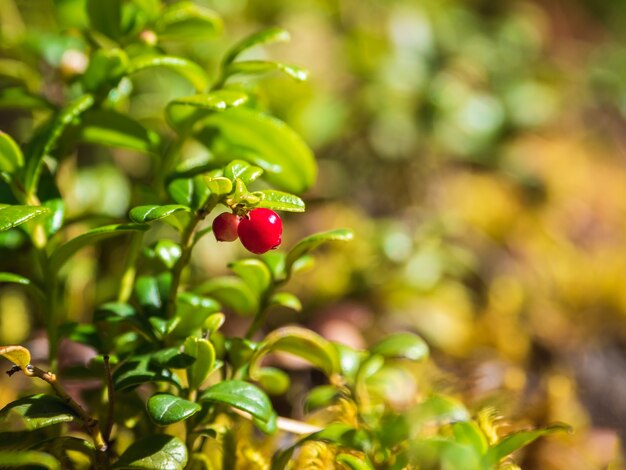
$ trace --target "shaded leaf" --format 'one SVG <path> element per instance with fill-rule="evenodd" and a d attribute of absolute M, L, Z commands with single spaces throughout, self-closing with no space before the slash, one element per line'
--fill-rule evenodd
<path fill-rule="evenodd" d="M 5 231 L 18 226 L 36 217 L 47 214 L 51 211 L 47 208 L 42 206 L 12 205 L 0 204 L 0 231 Z"/>
<path fill-rule="evenodd" d="M 51 470 L 57 470 L 61 469 L 60 463 L 52 455 L 42 452 L 27 450 L 20 451 L 0 451 L 0 468 L 16 468 L 27 467 L 31 468 L 34 466 Z"/>
<path fill-rule="evenodd" d="M 288 352 L 306 360 L 317 367 L 324 371 L 327 376 L 331 376 L 339 371 L 339 360 L 337 352 L 332 344 L 316 333 L 308 329 L 297 326 L 287 326 L 275 330 L 268 334 L 259 346 L 250 360 L 249 373 L 251 378 L 257 380 L 261 362 L 264 356 L 271 352 L 278 351 Z"/>
<path fill-rule="evenodd" d="M 164 426 L 188 419 L 200 410 L 201 406 L 198 404 L 170 394 L 160 393 L 152 396 L 148 399 L 147 406 L 147 410 L 150 417 L 155 423 Z"/>
<path fill-rule="evenodd" d="M 151 361 L 155 364 L 163 368 L 184 369 L 192 365 L 196 360 L 194 356 L 192 356 L 185 352 L 181 352 L 179 348 L 173 347 L 161 350 L 151 355 Z"/>
<path fill-rule="evenodd" d="M 207 295 L 214 298 L 223 305 L 242 315 L 247 316 L 253 315 L 257 312 L 259 305 L 259 300 L 247 284 L 238 277 L 218 277 L 209 280 L 199 286 L 195 290 L 197 293 Z"/>
<path fill-rule="evenodd" d="M 263 390 L 264 390 L 271 395 L 280 395 L 285 393 L 289 389 L 291 382 L 289 375 L 285 372 L 279 369 L 272 367 L 263 367 L 258 370 L 257 381 Z"/>
<path fill-rule="evenodd" d="M 349 241 L 353 239 L 353 231 L 346 229 L 338 229 L 312 235 L 303 239 L 294 246 L 289 252 L 285 262 L 286 272 L 289 272 L 296 261 L 300 258 L 324 243 L 332 241 Z"/>
<path fill-rule="evenodd" d="M 202 121 L 207 130 L 195 136 L 210 148 L 219 147 L 230 161 L 233 155 L 263 169 L 267 181 L 280 189 L 295 193 L 301 193 L 312 186 L 317 176 L 317 167 L 313 154 L 303 139 L 283 122 L 271 116 L 249 108 L 240 107 L 228 109 L 224 112 L 211 114 Z M 216 138 L 213 131 L 217 131 L 220 136 Z"/>
<path fill-rule="evenodd" d="M 241 259 L 233 262 L 229 264 L 229 268 L 240 277 L 251 290 L 259 297 L 270 287 L 272 279 L 271 278 L 271 274 L 266 264 L 257 259 Z"/>
<path fill-rule="evenodd" d="M 290 36 L 289 32 L 281 28 L 276 27 L 272 27 L 253 34 L 245 38 L 230 49 L 223 60 L 223 65 L 226 66 L 233 62 L 241 53 L 255 46 L 275 42 L 286 42 L 290 40 Z"/>
<path fill-rule="evenodd" d="M 304 402 L 304 410 L 308 413 L 314 410 L 331 405 L 341 395 L 339 391 L 336 387 L 329 385 L 322 385 L 314 388 L 308 393 Z"/>
<path fill-rule="evenodd" d="M 96 228 L 88 231 L 70 240 L 56 249 L 51 255 L 49 260 L 50 268 L 53 272 L 58 272 L 63 265 L 79 250 L 87 246 L 111 237 L 125 234 L 136 231 L 144 231 L 148 229 L 149 225 L 133 224 L 121 224 L 119 225 L 110 225 Z"/>
<path fill-rule="evenodd" d="M 197 92 L 204 92 L 208 87 L 209 81 L 206 72 L 198 65 L 195 62 L 179 57 L 160 55 L 152 55 L 150 56 L 143 56 L 135 58 L 130 62 L 129 69 L 129 73 L 131 74 L 153 68 L 166 68 L 179 74 L 188 80 L 193 86 Z"/>
<path fill-rule="evenodd" d="M 179 338 L 188 336 L 203 327 L 205 320 L 215 313 L 220 311 L 221 307 L 220 303 L 213 299 L 208 297 L 204 297 L 190 292 L 182 292 L 177 296 L 176 303 L 176 318 L 181 319 L 171 334 Z"/>
<path fill-rule="evenodd" d="M 255 385 L 246 382 L 235 380 L 228 380 L 216 384 L 210 387 L 202 393 L 199 400 L 229 405 L 240 410 L 248 413 L 255 418 L 263 431 L 269 433 L 274 432 L 276 416 L 269 399 L 265 393 Z M 274 429 L 270 429 L 273 420 Z"/>
<path fill-rule="evenodd" d="M 121 0 L 109 0 L 105 1 L 99 0 L 87 0 L 86 7 L 91 27 L 113 39 L 117 39 L 121 31 L 121 19 L 122 15 L 121 6 Z"/>
<path fill-rule="evenodd" d="M 83 84 L 86 90 L 98 93 L 108 93 L 110 89 L 116 87 L 119 83 L 121 79 L 128 71 L 129 61 L 127 54 L 121 49 L 114 48 L 112 49 L 101 49 L 96 51 L 91 58 L 87 69 L 82 77 Z"/>
<path fill-rule="evenodd" d="M 0 428 L 7 431 L 21 431 L 26 430 L 31 431 L 60 423 L 73 421 L 77 418 L 74 412 L 58 397 L 44 394 L 38 394 L 16 400 L 10 403 L 0 410 Z"/>
<path fill-rule="evenodd" d="M 187 449 L 185 445 L 182 441 L 175 437 L 164 434 L 160 434 L 146 437 L 135 442 L 122 454 L 117 462 L 113 465 L 113 469 L 174 470 L 183 470 L 187 464 L 188 456 Z"/>
<path fill-rule="evenodd" d="M 0 346 L 0 356 L 4 357 L 13 363 L 18 366 L 23 370 L 30 364 L 31 358 L 29 350 L 21 346 L 17 345 L 11 345 L 7 346 Z"/>

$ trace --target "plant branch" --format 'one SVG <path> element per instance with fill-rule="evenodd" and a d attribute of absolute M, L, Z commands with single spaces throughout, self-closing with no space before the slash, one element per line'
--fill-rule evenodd
<path fill-rule="evenodd" d="M 108 442 L 110 437 L 113 425 L 114 409 L 115 404 L 114 395 L 114 390 L 112 377 L 109 358 L 109 355 L 104 355 L 104 365 L 105 373 L 107 384 L 108 408 L 107 413 L 107 418 L 106 425 L 104 429 L 103 438 L 105 442 Z"/>
<path fill-rule="evenodd" d="M 143 232 L 139 232 L 132 234 L 131 241 L 126 258 L 124 272 L 120 284 L 120 288 L 118 296 L 118 302 L 123 303 L 127 303 L 131 296 L 137 271 L 136 262 L 140 252 L 144 234 Z"/>

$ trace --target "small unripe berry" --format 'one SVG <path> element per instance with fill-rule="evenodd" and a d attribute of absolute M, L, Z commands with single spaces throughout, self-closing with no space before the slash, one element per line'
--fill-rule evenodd
<path fill-rule="evenodd" d="M 262 254 L 280 245 L 282 233 L 282 222 L 279 216 L 274 211 L 264 208 L 258 208 L 250 211 L 248 215 L 242 218 L 238 227 L 238 235 L 244 247 L 251 252 L 257 254 Z"/>
<path fill-rule="evenodd" d="M 219 241 L 226 241 L 230 242 L 236 240 L 238 237 L 238 226 L 240 222 L 240 217 L 231 213 L 225 212 L 215 218 L 212 224 L 212 229 L 216 239 Z"/>

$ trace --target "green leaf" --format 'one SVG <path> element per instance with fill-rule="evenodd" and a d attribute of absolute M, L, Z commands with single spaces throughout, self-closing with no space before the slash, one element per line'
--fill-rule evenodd
<path fill-rule="evenodd" d="M 27 193 L 33 193 L 36 187 L 41 169 L 41 165 L 43 157 L 50 154 L 66 127 L 76 119 L 83 113 L 94 105 L 95 100 L 92 94 L 85 94 L 75 100 L 62 110 L 54 117 L 39 128 L 34 137 L 27 147 L 26 152 L 25 185 L 25 189 Z"/>
<path fill-rule="evenodd" d="M 336 461 L 340 464 L 352 470 L 374 470 L 373 466 L 366 457 L 358 457 L 351 454 L 342 453 L 337 456 Z"/>
<path fill-rule="evenodd" d="M 31 431 L 60 423 L 73 421 L 77 418 L 75 414 L 59 397 L 48 395 L 38 394 L 13 401 L 0 410 L 0 429 L 13 432 L 26 430 Z"/>
<path fill-rule="evenodd" d="M 21 149 L 13 139 L 7 134 L 1 131 L 0 132 L 0 170 L 9 173 L 13 173 L 24 165 L 24 158 Z"/>
<path fill-rule="evenodd" d="M 398 333 L 387 337 L 374 345 L 370 350 L 371 354 L 377 354 L 384 357 L 399 358 L 405 358 L 415 361 L 419 361 L 428 357 L 429 353 L 429 348 L 422 338 L 414 334 L 413 333 Z"/>
<path fill-rule="evenodd" d="M 317 175 L 317 167 L 313 154 L 302 138 L 283 122 L 268 115 L 252 109 L 240 107 L 209 115 L 203 121 L 209 131 L 217 130 L 220 137 L 216 139 L 210 131 L 208 137 L 200 133 L 196 137 L 211 148 L 216 145 L 223 149 L 229 160 L 234 156 L 262 168 L 265 173 L 265 179 L 271 184 L 287 192 L 300 193 L 313 186 Z"/>
<path fill-rule="evenodd" d="M 267 433 L 273 433 L 275 429 L 276 414 L 273 409 L 270 401 L 266 394 L 256 386 L 246 382 L 235 380 L 228 380 L 216 384 L 210 387 L 201 394 L 200 400 L 228 405 L 240 410 L 248 413 L 254 417 L 261 430 Z M 273 421 L 274 429 L 270 428 Z"/>
<path fill-rule="evenodd" d="M 306 360 L 324 371 L 327 376 L 331 376 L 339 371 L 339 360 L 337 352 L 332 344 L 316 333 L 308 329 L 297 326 L 288 326 L 280 328 L 269 333 L 261 343 L 250 360 L 249 374 L 252 379 L 257 381 L 261 362 L 264 356 L 271 352 L 278 351 L 288 352 Z"/>
<path fill-rule="evenodd" d="M 181 352 L 179 348 L 171 347 L 172 348 L 167 348 L 151 354 L 151 362 L 163 368 L 180 369 L 185 369 L 196 362 L 196 358 L 190 355 L 185 352 Z"/>
<path fill-rule="evenodd" d="M 113 39 L 117 39 L 120 35 L 121 31 L 121 21 L 122 15 L 121 0 L 87 0 L 86 5 L 87 12 L 89 19 L 92 28 L 100 32 Z"/>
<path fill-rule="evenodd" d="M 133 388 L 148 382 L 165 382 L 170 383 L 180 388 L 181 384 L 177 376 L 167 369 L 159 367 L 152 361 L 151 355 L 143 355 L 141 356 L 134 356 L 116 368 L 113 374 L 113 381 L 115 390 L 119 391 L 129 388 Z"/>
<path fill-rule="evenodd" d="M 206 202 L 207 198 L 210 193 L 205 181 L 201 175 L 197 175 L 190 178 L 189 177 L 177 178 L 169 182 L 167 188 L 168 193 L 176 203 L 188 206 L 194 210 L 198 209 Z"/>
<path fill-rule="evenodd" d="M 368 353 L 356 350 L 346 345 L 339 343 L 333 343 L 334 346 L 339 356 L 341 372 L 344 377 L 350 381 L 354 381 L 358 372 L 362 362 L 368 357 Z"/>
<path fill-rule="evenodd" d="M 353 239 L 353 231 L 346 229 L 338 229 L 312 235 L 303 239 L 292 248 L 287 255 L 285 263 L 286 267 L 284 271 L 289 272 L 296 261 L 322 244 L 332 241 L 349 241 Z"/>
<path fill-rule="evenodd" d="M 176 318 L 181 319 L 171 334 L 181 339 L 188 336 L 203 327 L 206 320 L 212 315 L 220 311 L 221 307 L 220 303 L 211 298 L 200 296 L 190 292 L 182 292 L 177 296 L 176 303 Z"/>
<path fill-rule="evenodd" d="M 538 438 L 551 433 L 562 431 L 571 432 L 571 427 L 561 423 L 558 423 L 539 429 L 527 431 L 520 431 L 507 435 L 492 447 L 488 451 L 485 459 L 488 465 L 494 465 L 507 456 L 533 442 Z"/>
<path fill-rule="evenodd" d="M 241 91 L 227 90 L 219 90 L 206 94 L 200 94 L 176 99 L 168 103 L 166 110 L 166 117 L 168 122 L 174 130 L 180 133 L 189 133 L 193 128 L 194 124 L 200 120 L 217 112 L 222 112 L 228 109 L 240 106 L 247 102 L 249 96 Z"/>
<path fill-rule="evenodd" d="M 123 50 L 114 48 L 115 49 L 100 49 L 92 56 L 87 69 L 82 77 L 83 84 L 86 90 L 91 92 L 106 93 L 118 85 L 122 77 L 128 73 L 129 61 L 127 54 Z"/>
<path fill-rule="evenodd" d="M 463 403 L 451 397 L 442 395 L 431 395 L 423 402 L 417 405 L 407 413 L 411 422 L 415 425 L 422 425 L 431 423 L 446 424 L 458 422 L 469 421 L 470 417 L 469 413 Z"/>
<path fill-rule="evenodd" d="M 302 309 L 302 305 L 299 299 L 293 294 L 286 292 L 280 292 L 271 296 L 269 303 L 271 305 L 275 305 L 285 307 L 293 310 L 299 313 Z"/>
<path fill-rule="evenodd" d="M 29 279 L 25 277 L 16 274 L 4 272 L 5 273 L 0 273 L 0 283 L 4 282 L 18 284 L 26 287 L 36 298 L 39 301 L 44 305 L 46 301 L 46 297 L 43 291 Z"/>
<path fill-rule="evenodd" d="M 259 300 L 247 284 L 238 277 L 217 277 L 205 282 L 196 288 L 195 292 L 213 297 L 223 305 L 244 316 L 250 316 L 257 313 L 259 306 Z"/>
<path fill-rule="evenodd" d="M 133 74 L 147 69 L 156 68 L 166 68 L 179 74 L 190 82 L 196 91 L 201 93 L 207 89 L 209 85 L 209 80 L 205 71 L 198 65 L 195 62 L 179 57 L 159 55 L 143 56 L 135 58 L 130 62 L 129 70 L 129 74 Z"/>
<path fill-rule="evenodd" d="M 135 293 L 144 313 L 148 316 L 159 315 L 163 314 L 163 308 L 167 301 L 171 279 L 171 275 L 168 271 L 156 276 L 142 276 L 138 277 L 135 286 Z"/>
<path fill-rule="evenodd" d="M 255 46 L 276 42 L 286 42 L 290 40 L 290 36 L 289 32 L 281 28 L 276 27 L 272 27 L 251 35 L 245 38 L 234 46 L 226 55 L 223 60 L 223 66 L 226 66 L 233 62 L 241 53 Z"/>
<path fill-rule="evenodd" d="M 242 279 L 249 288 L 259 297 L 270 287 L 272 280 L 270 271 L 266 264 L 257 259 L 243 259 L 229 263 L 229 268 Z"/>
<path fill-rule="evenodd" d="M 150 397 L 147 403 L 147 410 L 150 417 L 156 424 L 164 426 L 185 420 L 201 410 L 201 405 L 181 398 L 176 396 L 164 393 L 159 393 Z"/>
<path fill-rule="evenodd" d="M 0 451 L 0 468 L 17 468 L 26 467 L 31 468 L 35 467 L 40 468 L 42 467 L 51 470 L 61 470 L 60 462 L 51 455 L 42 452 L 27 450 L 23 450 L 21 451 Z"/>
<path fill-rule="evenodd" d="M 230 64 L 226 69 L 224 73 L 225 77 L 229 77 L 240 74 L 249 75 L 254 75 L 267 73 L 275 71 L 279 71 L 298 81 L 303 81 L 307 80 L 309 74 L 307 70 L 297 66 L 293 65 L 270 61 L 240 61 Z"/>
<path fill-rule="evenodd" d="M 208 340 L 200 338 L 190 337 L 185 340 L 184 347 L 185 353 L 195 358 L 195 362 L 187 370 L 187 376 L 190 389 L 194 390 L 198 389 L 214 369 L 216 357 L 216 353 L 214 347 Z"/>
<path fill-rule="evenodd" d="M 151 248 L 151 251 L 155 257 L 161 261 L 168 269 L 172 269 L 182 254 L 181 246 L 177 243 L 168 239 L 158 240 Z"/>
<path fill-rule="evenodd" d="M 233 181 L 240 179 L 243 183 L 247 185 L 253 182 L 263 174 L 263 169 L 257 166 L 252 165 L 245 161 L 241 160 L 233 160 L 224 167 L 224 176 Z"/>
<path fill-rule="evenodd" d="M 170 205 L 165 205 L 161 206 L 157 205 L 150 205 L 138 206 L 132 209 L 129 213 L 129 218 L 134 222 L 139 224 L 148 223 L 168 217 L 177 212 L 183 211 L 190 212 L 190 208 L 183 205 L 174 204 Z"/>
<path fill-rule="evenodd" d="M 323 385 L 313 388 L 307 395 L 304 404 L 304 410 L 308 413 L 314 410 L 328 406 L 335 402 L 336 399 L 341 396 L 341 395 L 336 387 L 329 385 Z"/>
<path fill-rule="evenodd" d="M 127 115 L 111 110 L 91 110 L 85 113 L 81 123 L 79 139 L 84 142 L 95 144 L 129 149 L 144 153 L 153 154 L 157 154 L 160 138 L 158 134 L 149 130 Z"/>
<path fill-rule="evenodd" d="M 17 345 L 11 345 L 7 346 L 0 346 L 0 356 L 4 357 L 13 363 L 18 366 L 23 370 L 30 364 L 31 358 L 29 350 L 21 346 Z"/>
<path fill-rule="evenodd" d="M 144 231 L 148 229 L 149 225 L 133 224 L 123 224 L 119 225 L 109 225 L 90 230 L 70 240 L 56 249 L 51 255 L 49 261 L 50 269 L 54 272 L 58 272 L 65 263 L 77 252 L 81 249 L 87 246 L 108 238 L 115 236 L 127 234 L 136 231 Z"/>
<path fill-rule="evenodd" d="M 457 422 L 452 424 L 452 429 L 455 441 L 461 444 L 470 446 L 475 449 L 478 454 L 483 455 L 487 450 L 488 444 L 485 436 L 476 423 L 472 421 L 468 421 L 466 422 Z"/>
<path fill-rule="evenodd" d="M 94 322 L 103 322 L 111 324 L 122 322 L 127 322 L 146 337 L 151 340 L 155 339 L 150 325 L 145 318 L 136 311 L 131 305 L 122 303 L 110 302 L 101 305 L 97 308 L 94 314 Z"/>
<path fill-rule="evenodd" d="M 217 196 L 221 196 L 229 194 L 233 190 L 233 185 L 230 179 L 223 177 L 205 177 L 205 181 L 209 190 L 213 194 Z"/>
<path fill-rule="evenodd" d="M 275 190 L 262 190 L 257 193 L 262 193 L 264 196 L 256 206 L 280 211 L 303 212 L 305 211 L 305 203 L 297 196 L 287 193 Z"/>
<path fill-rule="evenodd" d="M 271 367 L 261 367 L 258 372 L 258 376 L 257 380 L 262 389 L 264 389 L 269 395 L 281 395 L 287 392 L 291 383 L 289 375 L 283 371 L 279 369 Z"/>
<path fill-rule="evenodd" d="M 132 469 L 155 470 L 183 470 L 187 464 L 188 456 L 187 448 L 183 442 L 175 437 L 164 434 L 160 434 L 146 437 L 135 442 L 121 455 L 118 461 L 111 468 L 119 470 Z"/>
<path fill-rule="evenodd" d="M 213 11 L 189 1 L 183 1 L 171 5 L 164 9 L 156 25 L 155 30 L 160 39 L 165 40 L 188 41 L 210 39 L 220 34 L 223 29 L 223 24 L 221 18 Z"/>
<path fill-rule="evenodd" d="M 48 208 L 41 206 L 13 205 L 0 204 L 0 231 L 5 231 L 18 226 L 36 217 L 50 213 Z"/>
<path fill-rule="evenodd" d="M 54 109 L 54 106 L 44 98 L 38 95 L 29 92 L 20 87 L 13 87 L 0 90 L 0 109 L 42 110 L 49 110 Z"/>

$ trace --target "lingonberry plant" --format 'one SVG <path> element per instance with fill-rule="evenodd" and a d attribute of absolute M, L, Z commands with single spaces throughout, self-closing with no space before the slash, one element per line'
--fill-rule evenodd
<path fill-rule="evenodd" d="M 304 69 L 276 62 L 242 59 L 242 54 L 255 46 L 288 39 L 288 32 L 275 27 L 249 36 L 225 51 L 216 76 L 211 80 L 203 64 L 169 51 L 181 51 L 180 44 L 220 33 L 221 21 L 215 13 L 190 2 L 86 0 L 87 24 L 82 31 L 70 30 L 63 33 L 77 49 L 58 64 L 55 103 L 44 93 L 19 84 L 1 90 L 0 104 L 32 112 L 33 132 L 21 140 L 0 132 L 0 229 L 11 236 L 2 239 L 3 248 L 33 262 L 0 274 L 0 281 L 22 286 L 38 304 L 49 347 L 47 359 L 33 360 L 30 349 L 20 345 L 1 346 L 0 354 L 13 364 L 7 373 L 36 379 L 30 388 L 39 392 L 6 404 L 0 411 L 0 467 L 154 469 L 316 468 L 383 469 L 441 468 L 474 469 L 515 467 L 508 455 L 559 426 L 503 433 L 496 416 L 489 408 L 470 412 L 462 402 L 436 389 L 426 343 L 414 333 L 398 332 L 362 351 L 329 341 L 309 329 L 294 324 L 271 330 L 265 320 L 273 307 L 300 311 L 300 299 L 284 289 L 293 275 L 309 263 L 312 251 L 323 243 L 352 239 L 349 229 L 314 234 L 279 252 L 283 224 L 276 211 L 303 212 L 305 203 L 297 196 L 315 183 L 316 163 L 308 146 L 287 125 L 264 111 L 254 92 L 231 81 L 278 70 L 299 81 L 307 78 Z M 97 212 L 86 212 L 79 221 L 65 218 L 67 191 L 60 169 L 84 145 L 128 149 L 151 156 L 151 175 L 136 183 L 127 220 L 106 220 Z M 80 251 L 115 237 L 125 242 L 116 289 L 79 323 L 68 318 L 68 274 Z M 290 374 L 267 364 L 266 357 L 282 351 L 299 357 L 321 371 L 320 385 L 309 388 L 303 410 L 306 421 L 277 416 L 271 396 L 284 396 L 290 388 Z M 140 85 L 144 71 L 165 69 L 186 79 L 196 93 L 170 99 L 156 123 L 136 115 L 134 87 Z M 239 241 L 251 252 L 263 256 L 232 260 L 230 276 L 209 276 L 191 265 L 195 245 L 212 231 L 218 241 Z M 96 355 L 87 363 L 70 369 L 60 367 L 59 341 L 85 344 Z M 244 335 L 228 334 L 222 325 L 235 316 L 250 318 Z M 100 385 L 69 393 L 66 382 L 69 377 Z M 402 391 L 407 377 L 420 387 Z M 216 211 L 225 211 L 208 223 Z"/>

